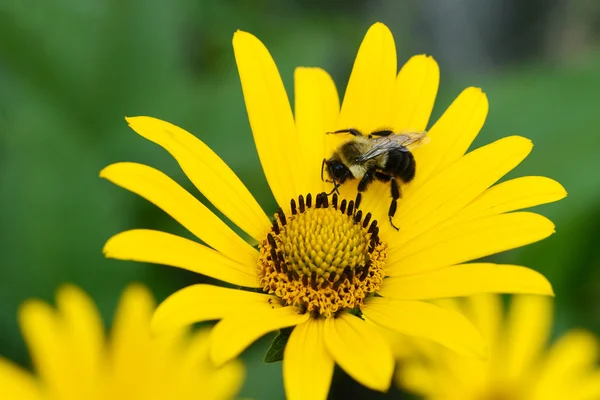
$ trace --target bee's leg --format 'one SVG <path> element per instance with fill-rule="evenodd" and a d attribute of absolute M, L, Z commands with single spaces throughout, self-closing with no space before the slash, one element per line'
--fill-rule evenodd
<path fill-rule="evenodd" d="M 362 192 L 366 190 L 368 185 L 374 180 L 376 176 L 374 171 L 367 170 L 363 176 L 361 180 L 358 185 L 358 192 Z"/>
<path fill-rule="evenodd" d="M 390 224 L 398 231 L 400 231 L 398 227 L 393 224 L 393 218 L 396 212 L 397 206 L 397 201 L 401 195 L 400 188 L 395 178 L 390 179 L 391 185 L 391 189 L 392 201 L 388 212 Z"/>
<path fill-rule="evenodd" d="M 327 132 L 327 134 L 331 134 L 348 133 L 354 136 L 362 136 L 361 132 L 358 130 L 353 128 L 349 128 L 347 129 L 343 129 L 331 132 Z"/>
<path fill-rule="evenodd" d="M 393 131 L 391 130 L 379 130 L 371 133 L 369 136 L 377 136 L 384 137 L 393 134 Z"/>

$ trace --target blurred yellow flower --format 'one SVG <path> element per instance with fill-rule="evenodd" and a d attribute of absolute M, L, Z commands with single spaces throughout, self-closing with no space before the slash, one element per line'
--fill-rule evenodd
<path fill-rule="evenodd" d="M 433 58 L 421 55 L 411 58 L 397 74 L 396 49 L 390 30 L 379 22 L 370 28 L 360 47 L 341 108 L 335 86 L 329 75 L 320 68 L 297 68 L 295 72 L 295 116 L 292 111 L 276 65 L 265 46 L 253 35 L 238 30 L 232 41 L 251 127 L 264 172 L 280 209 L 271 221 L 233 171 L 200 140 L 178 127 L 150 117 L 127 118 L 129 125 L 139 134 L 163 147 L 173 156 L 199 191 L 224 215 L 258 244 L 258 249 L 242 239 L 219 218 L 169 177 L 150 167 L 135 163 L 117 163 L 102 170 L 101 176 L 157 205 L 207 245 L 155 230 L 132 230 L 115 235 L 103 248 L 107 257 L 169 265 L 189 270 L 253 290 L 233 289 L 211 285 L 193 285 L 174 294 L 157 309 L 152 326 L 158 332 L 205 320 L 220 320 L 211 336 L 210 356 L 219 364 L 237 356 L 253 342 L 269 332 L 295 326 L 287 342 L 284 330 L 273 348 L 283 348 L 283 374 L 288 399 L 326 399 L 335 362 L 361 385 L 385 392 L 391 384 L 394 363 L 390 347 L 378 331 L 378 325 L 409 335 L 428 338 L 462 353 L 481 354 L 485 349 L 480 335 L 462 315 L 422 300 L 492 292 L 552 294 L 551 286 L 544 277 L 526 267 L 465 262 L 541 240 L 554 232 L 554 224 L 538 214 L 512 211 L 558 200 L 567 195 L 559 183 L 544 177 L 524 177 L 491 186 L 520 163 L 531 152 L 531 142 L 521 137 L 508 137 L 464 155 L 487 118 L 487 97 L 477 88 L 466 89 L 429 131 L 430 143 L 414 150 L 418 170 L 414 181 L 404 188 L 395 219 L 401 230 L 397 231 L 388 223 L 389 187 L 375 182 L 363 196 L 361 205 L 355 204 L 356 182 L 342 186 L 340 197 L 325 195 L 332 187 L 321 180 L 321 163 L 344 138 L 325 132 L 352 127 L 366 132 L 388 126 L 397 131 L 420 131 L 426 129 L 437 92 L 440 71 Z"/>
<path fill-rule="evenodd" d="M 38 376 L 31 374 L 4 358 L 0 357 L 0 399 L 13 400 L 117 400 L 214 399 L 232 399 L 241 387 L 245 370 L 239 361 L 233 361 L 219 368 L 215 367 L 208 357 L 208 332 L 204 330 L 191 334 L 185 329 L 153 340 L 150 333 L 150 319 L 155 307 L 151 294 L 145 287 L 135 284 L 127 288 L 121 298 L 109 338 L 105 338 L 104 329 L 99 313 L 93 302 L 82 290 L 70 285 L 64 286 L 58 291 L 55 309 L 40 300 L 30 300 L 23 305 L 19 312 L 20 325 Z"/>
<path fill-rule="evenodd" d="M 467 359 L 430 342 L 426 343 L 417 339 L 401 339 L 399 351 L 404 352 L 396 377 L 397 384 L 431 400 L 600 400 L 600 369 L 597 365 L 598 357 L 598 340 L 592 333 L 579 329 L 573 329 L 556 340 L 550 348 L 546 349 L 552 326 L 552 300 L 546 297 L 523 295 L 513 296 L 510 311 L 504 316 L 501 297 L 493 295 L 477 295 L 460 302 L 445 301 L 445 305 L 463 312 L 482 331 L 490 350 L 489 360 Z M 406 347 L 419 350 L 405 352 Z"/>

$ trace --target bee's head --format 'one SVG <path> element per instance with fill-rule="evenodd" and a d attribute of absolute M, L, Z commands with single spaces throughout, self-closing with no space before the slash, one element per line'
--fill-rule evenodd
<path fill-rule="evenodd" d="M 352 175 L 351 172 L 347 166 L 339 160 L 334 158 L 328 160 L 324 159 L 322 169 L 322 180 L 323 178 L 323 170 L 326 165 L 327 172 L 332 182 L 337 187 L 342 184 Z"/>

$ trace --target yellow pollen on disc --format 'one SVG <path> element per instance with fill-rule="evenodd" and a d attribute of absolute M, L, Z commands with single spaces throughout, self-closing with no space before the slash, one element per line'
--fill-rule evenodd
<path fill-rule="evenodd" d="M 387 246 L 379 240 L 377 221 L 371 221 L 371 214 L 357 209 L 360 202 L 360 194 L 355 201 L 342 200 L 339 204 L 336 193 L 329 199 L 324 192 L 316 196 L 314 204 L 311 194 L 291 201 L 291 215 L 286 215 L 279 209 L 268 237 L 260 243 L 259 274 L 263 290 L 278 297 L 287 305 L 298 307 L 303 312 L 308 312 L 314 316 L 329 317 L 345 309 L 361 309 L 367 296 L 378 289 L 384 277 L 383 265 L 387 254 Z"/>

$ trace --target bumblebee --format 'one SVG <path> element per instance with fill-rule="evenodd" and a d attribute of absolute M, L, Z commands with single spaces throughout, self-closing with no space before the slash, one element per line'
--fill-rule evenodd
<path fill-rule="evenodd" d="M 388 213 L 390 224 L 397 230 L 400 229 L 393 224 L 393 220 L 397 207 L 397 201 L 401 196 L 401 190 L 398 181 L 409 183 L 415 177 L 416 165 L 414 157 L 409 148 L 413 148 L 419 143 L 423 143 L 427 132 L 405 132 L 395 133 L 391 130 L 381 130 L 375 131 L 365 136 L 355 128 L 336 130 L 327 134 L 351 134 L 353 138 L 340 145 L 329 159 L 323 159 L 320 179 L 324 180 L 324 171 L 326 170 L 329 177 L 328 182 L 333 183 L 334 187 L 330 194 L 335 192 L 339 194 L 338 188 L 348 180 L 359 179 L 358 190 L 359 195 L 375 180 L 390 184 L 392 199 Z"/>

